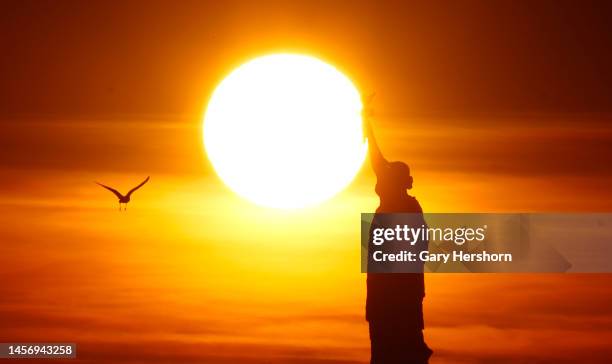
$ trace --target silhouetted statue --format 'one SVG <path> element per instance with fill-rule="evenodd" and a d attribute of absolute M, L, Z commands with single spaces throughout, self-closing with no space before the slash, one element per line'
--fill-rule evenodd
<path fill-rule="evenodd" d="M 367 280 L 366 319 L 368 321 L 371 345 L 371 364 L 425 364 L 433 352 L 425 343 L 422 330 L 424 329 L 422 302 L 425 295 L 423 268 L 422 263 L 413 267 L 415 273 L 376 273 L 380 271 L 368 269 Z M 381 201 L 374 217 L 373 225 L 385 220 L 385 213 L 409 213 L 418 219 L 417 225 L 425 224 L 420 203 L 406 192 L 412 188 L 413 180 L 408 165 L 402 162 L 388 162 L 383 156 L 378 146 L 370 122 L 364 124 L 368 139 L 371 163 L 377 178 L 375 190 Z M 421 249 L 427 249 L 427 242 L 418 242 Z"/>
<path fill-rule="evenodd" d="M 146 183 L 149 181 L 150 177 L 149 175 L 145 180 L 135 187 L 130 190 L 126 195 L 123 195 L 115 189 L 97 182 L 96 183 L 101 186 L 112 192 L 118 197 L 119 201 L 119 211 L 121 211 L 121 205 L 123 202 L 124 206 L 124 212 L 127 208 L 127 203 L 130 202 L 130 198 L 132 193 L 141 187 Z"/>

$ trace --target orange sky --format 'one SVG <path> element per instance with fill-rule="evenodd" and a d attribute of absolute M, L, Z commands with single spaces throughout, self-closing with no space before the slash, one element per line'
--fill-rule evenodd
<path fill-rule="evenodd" d="M 238 198 L 217 179 L 204 160 L 198 119 L 190 121 L 149 120 L 120 123 L 32 121 L 13 127 L 6 139 L 35 143 L 47 140 L 46 152 L 37 156 L 21 154 L 19 164 L 6 163 L 0 173 L 4 185 L 0 198 L 3 243 L 0 256 L 1 341 L 69 340 L 80 343 L 80 358 L 116 362 L 202 362 L 365 362 L 368 357 L 367 327 L 363 317 L 365 276 L 359 272 L 359 213 L 376 208 L 372 173 L 365 167 L 350 187 L 325 204 L 305 210 L 282 212 L 260 208 Z M 526 360 L 544 362 L 573 361 L 587 353 L 595 363 L 610 356 L 609 275 L 461 275 L 427 275 L 426 337 L 437 353 L 431 363 L 502 361 Z M 528 123 L 498 121 L 499 128 L 426 128 L 427 120 L 414 120 L 413 132 L 397 128 L 392 120 L 379 120 L 381 144 L 390 157 L 412 162 L 416 194 L 427 211 L 606 211 L 611 197 L 596 165 L 583 164 L 584 174 L 569 172 L 563 163 L 551 163 L 538 170 L 523 146 L 540 133 Z M 610 138 L 610 131 L 597 122 L 584 119 L 584 130 L 570 133 L 562 127 L 537 140 L 547 149 L 559 139 L 558 153 L 572 153 L 586 139 Z M 126 213 L 118 213 L 114 196 L 92 183 L 98 179 L 124 190 L 147 174 L 152 176 L 151 182 L 136 194 Z M 127 131 L 138 143 L 118 137 L 118 131 Z M 15 143 L 4 146 L 21 151 L 28 147 Z M 553 153 L 535 145 L 529 146 L 537 153 Z"/>
<path fill-rule="evenodd" d="M 612 81 L 609 25 L 611 13 L 608 4 L 577 4 L 572 1 L 476 1 L 443 2 L 363 1 L 229 1 L 216 1 L 124 1 L 120 6 L 104 1 L 41 3 L 37 1 L 3 1 L 0 5 L 0 41 L 4 55 L 0 60 L 0 67 L 5 70 L 0 87 L 0 115 L 2 119 L 25 115 L 82 117 L 188 115 L 201 112 L 203 102 L 223 76 L 239 64 L 257 55 L 280 50 L 297 50 L 318 56 L 340 67 L 366 92 L 377 91 L 377 104 L 388 113 L 400 116 L 438 113 L 529 112 L 610 112 L 610 85 Z"/>
<path fill-rule="evenodd" d="M 0 341 L 73 341 L 79 343 L 79 358 L 96 362 L 149 363 L 365 363 L 368 359 L 367 325 L 364 319 L 365 276 L 359 272 L 359 213 L 375 210 L 374 177 L 366 165 L 348 189 L 321 206 L 287 213 L 260 208 L 239 199 L 218 180 L 204 156 L 201 135 L 201 111 L 216 83 L 236 65 L 253 56 L 275 50 L 299 50 L 323 57 L 346 72 L 365 93 L 377 91 L 373 106 L 381 147 L 390 159 L 409 162 L 416 180 L 413 192 L 427 212 L 604 212 L 610 209 L 611 118 L 609 32 L 603 31 L 610 15 L 588 4 L 578 9 L 569 2 L 499 2 L 492 6 L 476 1 L 428 5 L 361 2 L 183 2 L 175 6 L 162 2 L 128 2 L 121 8 L 105 2 L 47 4 L 3 1 L 0 40 L 5 51 L 0 64 L 6 71 L 0 86 Z M 610 275 L 430 274 L 426 278 L 426 339 L 435 352 L 432 363 L 605 362 L 611 355 Z M 92 182 L 98 180 L 125 190 L 149 174 L 152 181 L 134 195 L 126 213 L 118 213 L 115 197 Z"/>

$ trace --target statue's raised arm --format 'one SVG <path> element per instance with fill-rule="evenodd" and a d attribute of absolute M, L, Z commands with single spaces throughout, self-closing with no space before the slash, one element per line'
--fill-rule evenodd
<path fill-rule="evenodd" d="M 368 118 L 364 118 L 364 123 L 365 133 L 368 140 L 368 146 L 371 164 L 374 172 L 378 175 L 387 168 L 389 167 L 389 163 L 384 157 L 377 143 L 372 126 L 371 122 Z"/>

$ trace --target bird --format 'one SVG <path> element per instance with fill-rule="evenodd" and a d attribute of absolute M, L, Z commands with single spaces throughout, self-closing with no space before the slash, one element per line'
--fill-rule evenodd
<path fill-rule="evenodd" d="M 127 209 L 127 204 L 130 200 L 131 194 L 142 186 L 149 181 L 150 177 L 149 175 L 145 180 L 135 187 L 130 190 L 126 195 L 123 195 L 115 189 L 100 183 L 96 181 L 95 183 L 108 190 L 112 192 L 118 197 L 119 201 L 119 211 L 121 211 L 121 205 L 123 202 L 124 206 L 124 211 L 128 210 Z"/>

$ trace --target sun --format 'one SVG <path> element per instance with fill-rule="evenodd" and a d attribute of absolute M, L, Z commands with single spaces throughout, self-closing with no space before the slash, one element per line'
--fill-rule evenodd
<path fill-rule="evenodd" d="M 295 54 L 273 54 L 254 59 L 238 67 L 217 86 L 208 104 L 204 118 L 204 145 L 209 159 L 220 178 L 236 193 L 258 205 L 277 208 L 299 208 L 317 204 L 334 196 L 351 182 L 363 163 L 368 148 L 362 135 L 361 97 L 357 89 L 349 79 L 334 67 L 314 57 Z"/>

